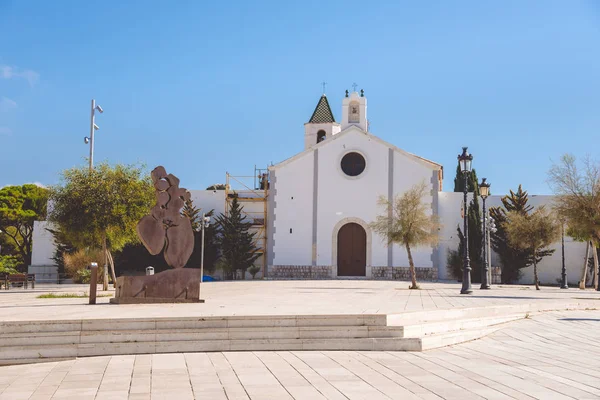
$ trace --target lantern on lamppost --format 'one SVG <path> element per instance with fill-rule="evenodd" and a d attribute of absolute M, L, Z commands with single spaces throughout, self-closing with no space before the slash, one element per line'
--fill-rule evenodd
<path fill-rule="evenodd" d="M 468 217 L 467 206 L 468 184 L 471 173 L 473 156 L 467 152 L 468 148 L 463 146 L 463 152 L 458 157 L 459 166 L 464 178 L 464 186 L 463 190 L 464 198 L 464 211 L 463 215 L 464 235 L 463 276 L 461 294 L 472 294 L 471 279 L 471 270 L 469 254 L 468 237 Z"/>
<path fill-rule="evenodd" d="M 483 255 L 484 265 L 482 269 L 481 280 L 481 289 L 490 289 L 490 286 L 488 278 L 489 274 L 489 269 L 488 258 L 486 254 L 487 240 L 488 231 L 486 223 L 487 221 L 486 200 L 489 195 L 490 189 L 490 184 L 486 180 L 486 178 L 482 178 L 482 181 L 479 185 L 480 195 L 482 199 L 483 217 Z"/>

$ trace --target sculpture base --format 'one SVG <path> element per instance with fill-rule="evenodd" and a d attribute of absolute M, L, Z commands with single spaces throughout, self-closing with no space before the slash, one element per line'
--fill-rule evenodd
<path fill-rule="evenodd" d="M 204 300 L 199 299 L 200 269 L 180 268 L 164 271 L 155 275 L 137 276 L 123 276 L 117 278 L 115 297 L 110 299 L 110 303 L 115 304 L 171 303 L 203 303 Z"/>

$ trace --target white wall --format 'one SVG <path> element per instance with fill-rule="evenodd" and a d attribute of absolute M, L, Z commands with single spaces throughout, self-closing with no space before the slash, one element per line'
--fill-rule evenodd
<path fill-rule="evenodd" d="M 54 256 L 55 248 L 53 236 L 46 228 L 50 227 L 50 224 L 46 221 L 34 221 L 34 228 L 32 236 L 32 260 L 31 264 L 34 266 L 49 266 L 55 264 L 52 258 Z"/>
<path fill-rule="evenodd" d="M 377 207 L 377 202 L 380 195 L 387 196 L 388 188 L 388 148 L 369 136 L 357 130 L 353 130 L 336 139 L 319 150 L 319 177 L 317 231 L 317 265 L 337 265 L 337 260 L 333 259 L 334 247 L 334 228 L 339 221 L 346 218 L 358 218 L 368 224 L 374 220 L 377 214 L 386 211 Z M 365 171 L 357 177 L 348 177 L 341 169 L 340 163 L 343 156 L 351 151 L 355 151 L 363 155 L 366 161 Z M 387 266 L 387 247 L 375 234 L 371 232 L 371 261 L 367 260 L 367 266 Z"/>
<path fill-rule="evenodd" d="M 201 212 L 207 213 L 214 208 L 214 216 L 218 216 L 219 214 L 224 212 L 225 206 L 225 190 L 190 190 L 191 197 L 193 202 L 195 206 L 200 208 L 203 210 Z"/>
<path fill-rule="evenodd" d="M 451 192 L 440 193 L 438 212 L 443 224 L 440 234 L 439 257 L 438 261 L 440 279 L 453 279 L 447 269 L 446 258 L 449 250 L 456 250 L 459 244 L 456 229 L 459 223 L 462 229 L 463 221 L 460 213 L 463 194 Z M 585 243 L 575 242 L 571 237 L 565 237 L 565 262 L 568 280 L 572 285 L 576 285 L 581 277 L 581 272 L 585 255 Z M 560 241 L 550 248 L 557 249 L 552 256 L 544 258 L 538 266 L 538 279 L 544 284 L 556 284 L 561 275 L 562 264 L 561 245 Z M 529 195 L 529 204 L 535 207 L 542 205 L 551 206 L 553 196 L 539 195 Z M 533 283 L 533 267 L 522 269 L 522 277 L 519 283 L 528 284 Z M 486 207 L 502 205 L 501 200 L 502 196 L 490 196 L 486 201 Z M 499 266 L 500 262 L 498 257 L 493 253 L 492 258 L 492 266 Z M 472 194 L 468 194 L 471 200 Z"/>
<path fill-rule="evenodd" d="M 274 232 L 268 233 L 274 235 L 273 256 L 273 265 L 312 265 L 312 221 L 313 199 L 313 175 L 314 153 L 310 152 L 304 156 L 280 167 L 274 172 L 275 179 L 274 190 L 270 194 L 275 196 L 274 221 Z"/>
<path fill-rule="evenodd" d="M 336 266 L 334 229 L 339 222 L 347 218 L 358 219 L 366 224 L 374 221 L 377 215 L 387 211 L 377 206 L 379 195 L 388 195 L 389 147 L 373 137 L 354 128 L 324 142 L 316 148 L 317 152 L 310 152 L 275 168 L 275 212 L 274 254 L 273 265 L 312 265 L 313 176 L 314 154 L 318 156 L 318 193 L 316 265 Z M 435 168 L 395 150 L 394 155 L 394 195 L 402 193 L 413 184 L 424 181 L 434 187 L 431 181 Z M 351 151 L 357 151 L 366 158 L 366 170 L 357 177 L 347 177 L 340 168 L 341 157 Z M 371 243 L 371 259 L 367 261 L 368 266 L 388 266 L 388 251 L 386 243 L 377 235 L 367 231 L 367 241 Z M 433 265 L 431 248 L 417 248 L 413 254 L 417 267 L 429 267 Z M 393 266 L 408 266 L 408 260 L 405 250 L 397 246 L 393 253 Z M 429 195 L 427 201 L 434 209 L 433 196 Z"/>

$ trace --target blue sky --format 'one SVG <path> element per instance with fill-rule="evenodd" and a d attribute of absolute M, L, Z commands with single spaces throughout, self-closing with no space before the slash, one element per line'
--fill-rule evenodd
<path fill-rule="evenodd" d="M 565 151 L 578 156 L 598 154 L 600 131 L 600 1 L 389 1 L 217 2 L 193 1 L 0 1 L 0 171 L 0 185 L 40 182 L 46 185 L 57 184 L 61 170 L 86 163 L 88 148 L 82 141 L 89 132 L 89 108 L 92 97 L 106 110 L 97 118 L 96 161 L 144 163 L 150 168 L 160 164 L 181 178 L 183 188 L 200 189 L 225 179 L 225 172 L 251 176 L 254 165 L 264 166 L 290 157 L 303 149 L 303 127 L 322 93 L 321 81 L 328 82 L 326 92 L 338 121 L 343 94 L 355 81 L 366 93 L 372 133 L 408 151 L 445 165 L 444 190 L 452 190 L 456 156 L 464 145 L 469 145 L 479 177 L 488 177 L 494 194 L 503 194 L 521 184 L 532 194 L 547 194 L 546 170 Z"/>

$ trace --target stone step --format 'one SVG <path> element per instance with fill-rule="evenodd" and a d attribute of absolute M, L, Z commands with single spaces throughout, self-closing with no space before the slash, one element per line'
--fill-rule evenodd
<path fill-rule="evenodd" d="M 481 307 L 445 309 L 402 313 L 398 314 L 387 314 L 387 326 L 404 326 L 435 322 L 464 319 L 472 319 L 513 315 L 531 315 L 543 312 L 559 310 L 582 309 L 588 309 L 590 306 L 576 301 L 572 301 L 558 304 L 533 303 L 525 303 L 498 305 Z"/>
<path fill-rule="evenodd" d="M 33 361 L 46 361 L 89 356 L 191 352 L 248 351 L 336 350 L 347 351 L 422 351 L 456 344 L 478 339 L 500 329 L 502 324 L 489 327 L 467 329 L 460 331 L 430 335 L 422 338 L 317 338 L 295 339 L 245 339 L 162 341 L 110 343 L 93 343 L 49 345 L 11 346 L 0 349 L 0 365 L 18 364 L 24 360 Z"/>
<path fill-rule="evenodd" d="M 13 364 L 22 359 L 36 360 L 107 355 L 142 354 L 189 352 L 251 351 L 324 350 L 356 350 L 367 351 L 376 350 L 419 351 L 421 347 L 421 338 L 330 338 L 318 339 L 312 338 L 310 339 L 258 339 L 236 340 L 230 339 L 220 340 L 146 342 L 76 344 L 17 346 L 11 346 L 0 349 L 0 365 Z"/>
<path fill-rule="evenodd" d="M 424 337 L 441 333 L 453 332 L 468 329 L 487 327 L 524 318 L 526 314 L 512 314 L 512 315 L 475 318 L 440 321 L 402 326 L 401 329 L 402 333 L 401 337 Z"/>
<path fill-rule="evenodd" d="M 503 324 L 498 324 L 493 326 L 472 328 L 459 331 L 455 331 L 432 335 L 427 336 L 420 338 L 421 344 L 420 351 L 423 351 L 463 343 L 481 338 L 501 329 Z"/>
<path fill-rule="evenodd" d="M 25 336 L 21 333 L 0 334 L 0 347 L 38 345 L 69 344 L 147 342 L 156 341 L 160 342 L 238 339 L 298 339 L 321 338 L 356 338 L 379 337 L 399 337 L 404 333 L 401 327 L 357 326 L 317 326 L 313 327 L 266 327 L 230 328 L 178 329 L 174 330 L 160 329 L 114 330 L 39 332 L 29 333 Z"/>
<path fill-rule="evenodd" d="M 107 330 L 162 329 L 167 330 L 182 329 L 262 327 L 310 327 L 333 326 L 386 326 L 386 316 L 374 314 L 342 315 L 314 315 L 292 316 L 250 316 L 175 318 L 136 318 L 114 319 L 65 320 L 33 321 L 6 321 L 0 322 L 0 334 L 10 333 L 59 332 Z"/>
<path fill-rule="evenodd" d="M 526 313 L 516 309 L 499 308 L 485 315 L 485 310 L 471 310 L 467 312 L 440 314 L 436 315 L 437 320 L 403 325 L 385 326 L 385 321 L 400 321 L 385 315 L 354 315 L 283 317 L 227 317 L 57 321 L 9 322 L 0 323 L 0 365 L 17 363 L 21 360 L 50 360 L 88 356 L 190 352 L 277 350 L 337 350 L 420 351 L 459 343 L 479 338 L 498 329 L 505 323 L 525 317 Z M 414 315 L 404 320 L 413 321 L 426 320 L 431 317 Z"/>

